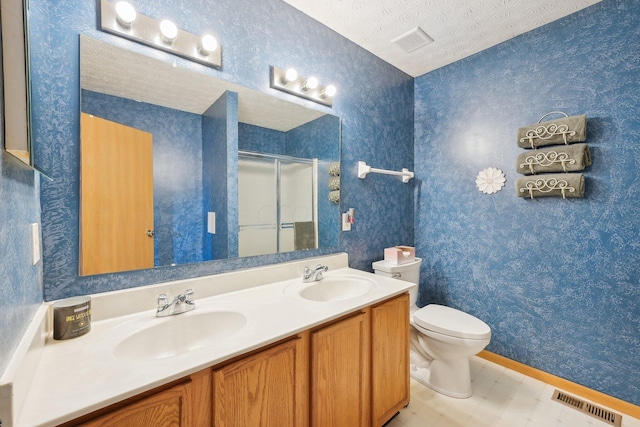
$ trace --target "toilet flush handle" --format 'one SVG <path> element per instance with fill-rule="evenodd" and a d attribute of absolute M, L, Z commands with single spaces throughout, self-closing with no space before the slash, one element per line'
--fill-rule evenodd
<path fill-rule="evenodd" d="M 400 273 L 396 273 L 392 275 L 392 278 L 401 278 L 402 276 L 402 274 Z"/>

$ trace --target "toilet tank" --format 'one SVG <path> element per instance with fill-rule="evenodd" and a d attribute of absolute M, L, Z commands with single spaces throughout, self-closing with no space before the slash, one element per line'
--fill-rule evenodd
<path fill-rule="evenodd" d="M 390 277 L 414 283 L 417 285 L 410 289 L 410 304 L 413 305 L 417 302 L 419 278 L 420 274 L 420 267 L 422 259 L 416 257 L 414 261 L 402 264 L 395 264 L 382 260 L 371 263 L 375 273 L 386 277 Z"/>

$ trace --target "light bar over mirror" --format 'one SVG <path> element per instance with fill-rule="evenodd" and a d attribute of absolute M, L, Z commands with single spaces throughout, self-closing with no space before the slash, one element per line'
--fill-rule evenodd
<path fill-rule="evenodd" d="M 169 19 L 159 20 L 138 13 L 130 3 L 121 0 L 114 3 L 107 0 L 100 0 L 100 22 L 102 30 L 167 52 L 172 53 L 208 66 L 220 68 L 222 64 L 222 48 L 216 39 L 210 34 L 197 35 L 183 30 Z"/>

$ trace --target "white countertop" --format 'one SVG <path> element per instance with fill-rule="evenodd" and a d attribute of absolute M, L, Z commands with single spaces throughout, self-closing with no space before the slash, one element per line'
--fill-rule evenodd
<path fill-rule="evenodd" d="M 368 273 L 346 267 L 346 254 L 338 256 L 323 257 L 283 264 L 284 271 L 277 270 L 277 265 L 152 286 L 92 296 L 92 325 L 89 334 L 69 340 L 55 342 L 49 334 L 36 366 L 22 368 L 33 369 L 33 376 L 23 401 L 17 405 L 14 427 L 52 426 L 67 421 L 242 354 L 282 339 L 346 314 L 407 291 L 413 284 Z M 144 328 L 184 316 L 195 316 L 210 311 L 233 311 L 246 316 L 246 323 L 238 332 L 209 346 L 165 358 L 145 360 L 118 360 L 114 355 L 115 346 L 128 336 Z M 331 267 L 325 278 L 352 276 L 370 281 L 371 286 L 365 294 L 339 301 L 321 302 L 307 300 L 297 295 L 300 290 L 319 282 L 303 284 L 298 273 L 306 265 L 312 265 L 326 260 Z M 195 292 L 196 309 L 190 312 L 165 318 L 155 318 L 155 297 L 160 293 L 184 288 L 193 287 Z M 210 290 L 224 276 L 227 282 L 237 282 L 239 290 L 216 294 Z M 140 311 L 111 307 L 125 301 L 129 304 L 138 298 L 151 301 Z M 272 283 L 262 283 L 266 277 L 279 278 Z"/>

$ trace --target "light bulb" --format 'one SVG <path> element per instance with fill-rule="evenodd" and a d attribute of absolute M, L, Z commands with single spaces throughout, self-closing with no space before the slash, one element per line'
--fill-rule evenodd
<path fill-rule="evenodd" d="M 162 36 L 163 42 L 170 44 L 174 42 L 177 37 L 178 31 L 177 27 L 172 21 L 168 20 L 163 20 L 160 24 L 160 29 Z"/>
<path fill-rule="evenodd" d="M 202 55 L 207 56 L 216 50 L 218 46 L 217 40 L 213 36 L 209 35 L 204 35 L 201 39 L 198 48 Z"/>
<path fill-rule="evenodd" d="M 116 18 L 117 22 L 124 28 L 130 28 L 133 24 L 135 20 L 137 15 L 135 9 L 132 5 L 125 1 L 120 1 L 115 4 Z"/>
<path fill-rule="evenodd" d="M 285 84 L 288 83 L 295 81 L 297 79 L 298 75 L 296 70 L 292 68 L 288 68 L 286 72 L 284 77 L 284 81 L 283 81 Z"/>
<path fill-rule="evenodd" d="M 313 77 L 311 77 L 307 79 L 303 85 L 303 90 L 311 90 L 315 89 L 318 85 L 318 81 L 317 78 Z"/>
<path fill-rule="evenodd" d="M 337 91 L 336 87 L 333 85 L 329 85 L 325 87 L 325 88 L 322 92 L 322 96 L 325 97 L 334 97 Z"/>

